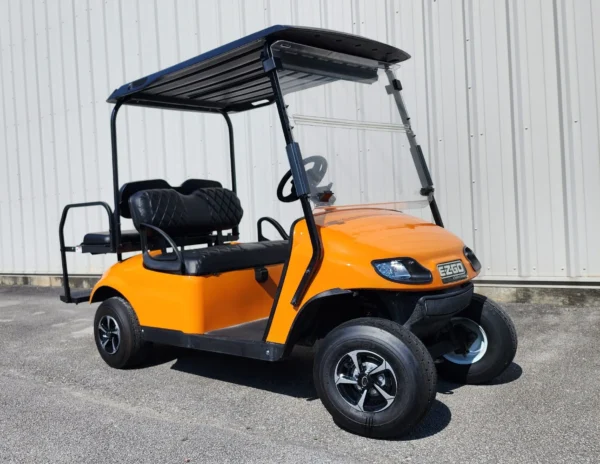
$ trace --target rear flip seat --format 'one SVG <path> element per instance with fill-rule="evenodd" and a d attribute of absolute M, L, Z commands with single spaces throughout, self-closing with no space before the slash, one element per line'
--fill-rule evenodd
<path fill-rule="evenodd" d="M 101 232 L 90 232 L 85 235 L 83 240 L 82 245 L 95 246 L 110 246 L 110 235 L 108 231 L 103 231 Z M 125 230 L 121 232 L 121 243 L 124 244 L 129 244 L 129 243 L 137 245 L 138 250 L 141 242 L 139 232 L 136 230 Z"/>

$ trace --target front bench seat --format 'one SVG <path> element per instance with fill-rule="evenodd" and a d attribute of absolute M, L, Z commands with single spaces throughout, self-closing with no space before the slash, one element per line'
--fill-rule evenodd
<path fill-rule="evenodd" d="M 198 189 L 187 195 L 170 189 L 156 189 L 137 192 L 129 199 L 129 207 L 134 225 L 145 238 L 163 234 L 167 241 L 172 236 L 213 233 L 231 229 L 239 224 L 243 215 L 243 210 L 237 197 L 232 191 L 222 188 L 213 187 Z M 252 243 L 219 245 L 200 249 L 177 251 L 151 256 L 148 252 L 148 246 L 144 247 L 143 260 L 145 268 L 161 272 L 181 273 L 187 275 L 206 275 L 283 263 L 287 260 L 289 253 L 289 241 Z"/>
<path fill-rule="evenodd" d="M 208 247 L 198 249 L 186 250 L 182 253 L 184 265 L 184 274 L 198 276 L 216 274 L 230 271 L 262 267 L 284 263 L 288 258 L 290 251 L 288 241 L 280 240 L 251 243 L 229 244 Z M 171 252 L 154 257 L 160 261 L 175 259 L 175 253 Z"/>

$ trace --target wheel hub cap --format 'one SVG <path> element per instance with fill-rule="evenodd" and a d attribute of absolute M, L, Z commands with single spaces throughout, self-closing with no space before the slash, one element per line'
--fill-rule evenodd
<path fill-rule="evenodd" d="M 468 342 L 469 346 L 462 352 L 455 351 L 448 353 L 443 356 L 446 360 L 456 364 L 467 365 L 474 364 L 483 358 L 487 351 L 488 347 L 488 341 L 486 332 L 481 326 L 471 319 L 458 317 L 451 319 L 451 324 L 456 328 L 458 328 L 468 333 Z"/>
<path fill-rule="evenodd" d="M 398 391 L 396 376 L 390 365 L 382 356 L 370 351 L 362 350 L 354 350 L 342 356 L 336 367 L 335 374 L 335 381 L 337 389 L 342 398 L 353 408 L 363 412 L 379 412 L 388 408 L 396 398 Z"/>
<path fill-rule="evenodd" d="M 108 315 L 104 315 L 98 323 L 97 332 L 101 347 L 108 355 L 114 355 L 118 351 L 120 344 L 120 329 L 116 319 Z"/>

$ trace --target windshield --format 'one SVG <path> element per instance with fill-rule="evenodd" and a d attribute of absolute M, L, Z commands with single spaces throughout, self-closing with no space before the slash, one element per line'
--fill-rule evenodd
<path fill-rule="evenodd" d="M 316 208 L 337 207 L 347 207 L 353 205 L 369 205 L 380 208 L 401 209 L 422 208 L 427 205 L 427 199 L 420 194 L 421 183 L 411 156 L 409 142 L 394 99 L 386 90 L 389 81 L 383 69 L 378 69 L 376 82 L 370 83 L 361 83 L 339 80 L 297 92 L 282 86 L 295 139 L 300 145 L 311 189 L 311 201 Z M 306 72 L 309 76 L 316 81 L 324 77 Z"/>

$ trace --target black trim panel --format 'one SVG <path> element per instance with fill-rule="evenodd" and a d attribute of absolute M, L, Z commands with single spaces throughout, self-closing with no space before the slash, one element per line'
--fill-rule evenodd
<path fill-rule="evenodd" d="M 354 290 L 347 290 L 339 288 L 334 288 L 329 290 L 324 291 L 313 296 L 302 306 L 298 312 L 298 314 L 312 303 L 320 299 L 335 296 L 343 295 L 348 294 L 352 294 Z"/>
<path fill-rule="evenodd" d="M 288 258 L 284 264 L 281 276 L 271 310 L 265 330 L 263 337 L 263 341 L 266 341 L 271 325 L 278 303 L 283 286 L 285 282 L 288 266 L 292 256 L 294 229 L 297 223 L 304 219 L 304 216 L 294 221 L 291 226 L 290 230 L 289 239 L 289 254 Z"/>
<path fill-rule="evenodd" d="M 208 335 L 194 334 L 187 334 L 180 331 L 148 327 L 142 327 L 142 336 L 144 340 L 157 343 L 191 349 L 225 354 L 273 362 L 282 359 L 284 352 L 284 345 L 261 341 L 243 340 Z"/>
<path fill-rule="evenodd" d="M 293 348 L 293 344 L 298 340 L 294 340 L 295 330 L 303 330 L 298 328 L 299 321 L 302 321 L 306 310 L 315 302 L 325 298 L 344 295 L 352 295 L 354 290 L 349 290 L 337 288 L 332 288 L 334 289 L 327 290 L 312 296 L 297 312 L 295 317 L 290 327 L 285 344 L 285 354 L 290 353 Z"/>

